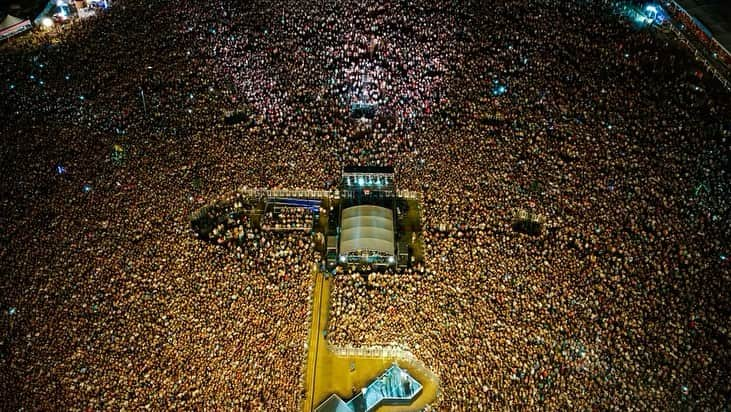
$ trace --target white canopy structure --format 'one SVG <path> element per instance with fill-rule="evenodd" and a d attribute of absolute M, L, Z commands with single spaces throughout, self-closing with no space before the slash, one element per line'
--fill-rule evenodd
<path fill-rule="evenodd" d="M 350 255 L 366 256 L 374 253 L 383 257 L 395 256 L 393 217 L 393 211 L 387 208 L 373 205 L 361 205 L 347 208 L 343 210 L 342 214 L 340 240 L 340 254 L 345 256 Z"/>
<path fill-rule="evenodd" d="M 32 28 L 32 23 L 28 20 L 23 20 L 19 18 L 9 15 L 7 15 L 0 23 L 0 41 L 1 41 L 16 35 Z"/>

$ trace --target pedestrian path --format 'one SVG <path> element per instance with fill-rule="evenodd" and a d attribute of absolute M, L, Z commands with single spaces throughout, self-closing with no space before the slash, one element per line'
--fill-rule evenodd
<path fill-rule="evenodd" d="M 419 384 L 420 391 L 409 404 L 378 406 L 375 410 L 382 412 L 395 412 L 419 410 L 435 400 L 438 392 L 438 378 L 408 351 L 393 347 L 349 348 L 334 347 L 328 344 L 325 336 L 329 318 L 329 301 L 332 279 L 318 270 L 314 277 L 312 320 L 308 345 L 308 353 L 305 383 L 306 387 L 306 395 L 303 410 L 307 412 L 313 411 L 334 394 L 343 399 L 355 398 L 363 394 L 362 390 L 371 386 L 395 365 L 404 370 Z"/>

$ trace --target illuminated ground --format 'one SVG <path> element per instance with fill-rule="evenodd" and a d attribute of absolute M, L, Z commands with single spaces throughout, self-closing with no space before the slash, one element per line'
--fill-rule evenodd
<path fill-rule="evenodd" d="M 376 410 L 387 412 L 409 411 L 422 409 L 436 398 L 438 389 L 438 379 L 407 352 L 397 350 L 385 351 L 381 355 L 370 354 L 368 348 L 348 351 L 346 349 L 329 346 L 324 335 L 329 317 L 329 303 L 331 284 L 331 277 L 325 277 L 321 271 L 313 274 L 315 281 L 313 292 L 313 306 L 305 381 L 306 389 L 306 396 L 303 410 L 307 412 L 312 410 L 333 393 L 346 400 L 354 396 L 354 391 L 366 386 L 394 362 L 407 369 L 414 378 L 424 385 L 422 392 L 410 406 L 383 406 Z"/>

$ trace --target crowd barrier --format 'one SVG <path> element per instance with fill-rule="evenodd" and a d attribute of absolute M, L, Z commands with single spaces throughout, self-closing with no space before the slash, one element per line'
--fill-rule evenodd
<path fill-rule="evenodd" d="M 256 198 L 266 197 L 271 198 L 279 197 L 284 198 L 319 199 L 326 198 L 339 198 L 339 191 L 300 189 L 277 189 L 255 188 L 241 188 L 236 192 L 245 196 L 245 197 Z"/>
<path fill-rule="evenodd" d="M 369 358 L 378 359 L 389 358 L 402 359 L 409 362 L 413 367 L 412 369 L 418 370 L 422 375 L 426 376 L 435 383 L 439 383 L 439 378 L 420 360 L 413 355 L 410 351 L 397 346 L 379 346 L 363 347 L 341 346 L 335 346 L 328 344 L 328 351 L 337 356 L 349 358 L 357 357 L 360 358 Z"/>
<path fill-rule="evenodd" d="M 729 74 L 731 67 L 731 53 L 722 45 L 703 27 L 699 27 L 696 23 L 696 19 L 674 0 L 670 0 L 667 4 L 666 9 L 668 11 L 673 22 L 667 25 L 670 30 L 688 47 L 692 50 L 697 60 L 701 62 L 704 66 L 727 90 L 731 90 L 731 84 L 728 79 Z M 694 44 L 694 41 L 701 43 L 701 46 L 706 48 L 714 57 L 716 64 L 709 60 L 708 56 Z M 688 27 L 693 31 L 689 33 L 682 31 L 676 26 L 675 21 L 681 24 L 685 27 Z M 724 74 L 718 69 L 717 63 L 723 67 Z M 693 35 L 694 39 L 689 39 L 687 35 Z"/>
<path fill-rule="evenodd" d="M 340 194 L 339 190 L 321 190 L 299 189 L 276 189 L 254 188 L 240 188 L 237 192 L 247 197 L 254 198 L 259 198 L 264 197 L 273 198 L 277 197 L 286 198 L 320 199 L 327 198 L 340 199 Z M 397 197 L 422 201 L 422 196 L 421 192 L 410 190 L 396 190 Z"/>

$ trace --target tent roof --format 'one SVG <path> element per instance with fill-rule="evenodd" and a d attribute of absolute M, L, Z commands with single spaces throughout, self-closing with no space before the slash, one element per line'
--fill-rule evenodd
<path fill-rule="evenodd" d="M 340 397 L 335 394 L 333 394 L 329 397 L 316 408 L 316 412 L 352 412 L 352 410 Z"/>
<path fill-rule="evenodd" d="M 0 23 L 0 30 L 2 30 L 6 28 L 22 22 L 25 21 L 21 19 L 8 14 Z"/>
<path fill-rule="evenodd" d="M 387 256 L 393 256 L 395 252 L 394 242 L 393 213 L 390 209 L 373 205 L 362 205 L 348 208 L 343 211 L 341 223 L 340 246 L 340 254 L 346 254 L 359 251 L 376 251 Z"/>

